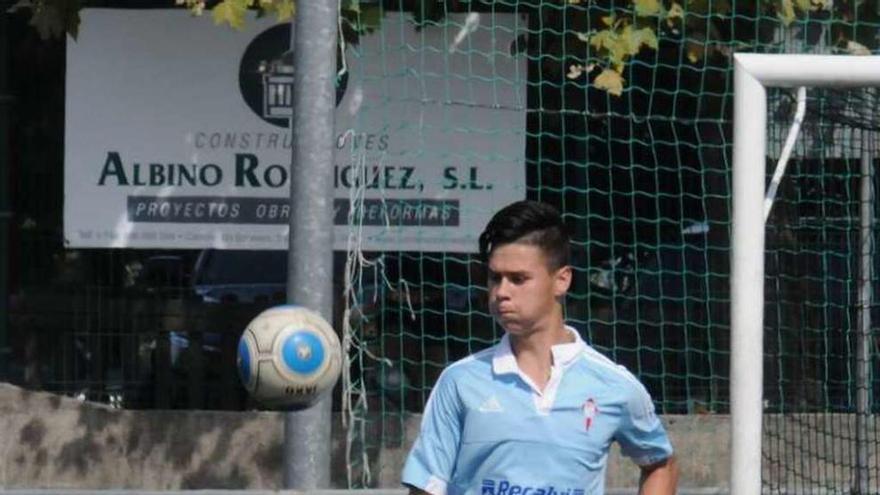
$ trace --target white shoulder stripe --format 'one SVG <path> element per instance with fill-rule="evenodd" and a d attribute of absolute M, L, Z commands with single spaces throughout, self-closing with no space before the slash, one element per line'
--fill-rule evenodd
<path fill-rule="evenodd" d="M 615 363 L 610 359 L 589 346 L 585 346 L 582 355 L 583 357 L 592 362 L 598 364 L 620 376 L 638 387 L 636 388 L 645 392 L 646 392 L 643 384 L 628 370 L 624 367 Z"/>
<path fill-rule="evenodd" d="M 444 369 L 443 373 L 450 369 L 476 360 L 485 356 L 485 355 L 494 353 L 495 347 L 497 346 L 492 346 L 488 348 L 470 355 L 457 361 L 450 364 Z"/>

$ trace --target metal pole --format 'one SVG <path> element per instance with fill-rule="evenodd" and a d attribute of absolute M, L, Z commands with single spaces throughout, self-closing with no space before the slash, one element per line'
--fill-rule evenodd
<path fill-rule="evenodd" d="M 869 394 L 870 384 L 870 346 L 873 262 L 873 239 L 874 205 L 872 156 L 871 152 L 874 144 L 874 134 L 865 132 L 862 141 L 865 149 L 861 157 L 860 212 L 860 235 L 861 257 L 860 264 L 857 348 L 856 359 L 856 430 L 857 454 L 854 487 L 858 488 L 858 493 L 868 493 L 869 481 L 868 422 L 870 410 Z"/>
<path fill-rule="evenodd" d="M 297 10 L 292 27 L 291 42 L 294 52 L 294 89 L 292 127 L 293 147 L 290 177 L 290 199 L 288 301 L 317 311 L 331 322 L 333 302 L 332 287 L 333 205 L 334 123 L 337 59 L 337 0 L 310 0 L 297 3 Z M 288 489 L 308 490 L 330 487 L 331 398 L 328 394 L 316 404 L 306 409 L 285 413 L 284 468 L 283 486 Z"/>
<path fill-rule="evenodd" d="M 734 89 L 734 139 L 732 180 L 733 192 L 733 212 L 731 266 L 731 399 L 731 492 L 740 495 L 759 495 L 761 491 L 761 456 L 762 434 L 764 262 L 765 225 L 763 211 L 766 158 L 766 125 L 767 105 L 765 87 L 744 67 L 742 57 L 737 54 L 735 58 Z"/>
<path fill-rule="evenodd" d="M 0 12 L 0 381 L 5 381 L 8 375 L 11 357 L 8 334 L 9 312 L 8 304 L 9 296 L 9 273 L 10 259 L 9 238 L 10 232 L 9 228 L 12 215 L 9 194 L 11 189 L 8 185 L 9 179 L 9 148 L 8 144 L 9 118 L 13 99 L 8 87 L 7 74 L 8 61 L 7 56 L 9 39 L 8 34 L 8 15 L 4 12 Z"/>

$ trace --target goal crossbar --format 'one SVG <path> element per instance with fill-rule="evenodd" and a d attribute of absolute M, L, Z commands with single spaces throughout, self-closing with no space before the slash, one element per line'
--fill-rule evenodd
<path fill-rule="evenodd" d="M 845 87 L 880 86 L 880 56 L 841 56 L 738 53 L 734 55 L 734 117 L 732 186 L 731 317 L 731 358 L 730 371 L 731 393 L 731 468 L 730 491 L 738 495 L 757 495 L 761 493 L 763 365 L 763 325 L 765 224 L 763 210 L 765 191 L 767 133 L 767 87 Z"/>

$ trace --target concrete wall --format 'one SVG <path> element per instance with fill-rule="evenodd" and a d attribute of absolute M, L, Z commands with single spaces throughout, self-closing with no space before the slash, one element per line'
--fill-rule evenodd
<path fill-rule="evenodd" d="M 263 412 L 161 411 L 126 411 L 46 393 L 28 391 L 6 384 L 0 384 L 0 488 L 127 488 L 143 490 L 229 488 L 280 489 L 283 421 L 279 413 Z M 682 472 L 682 486 L 693 487 L 727 486 L 729 426 L 726 416 L 696 415 L 692 416 L 668 416 L 664 418 L 677 451 Z M 382 428 L 385 438 L 395 438 L 404 430 L 406 440 L 399 446 L 386 448 L 375 456 L 372 465 L 373 480 L 381 487 L 398 488 L 400 466 L 417 429 L 419 417 L 414 415 L 401 421 L 374 422 L 374 428 Z M 615 450 L 610 458 L 608 487 L 632 487 L 637 485 L 638 470 Z M 336 488 L 345 488 L 344 431 L 337 416 L 333 424 L 333 480 Z"/>
<path fill-rule="evenodd" d="M 166 411 L 122 411 L 45 393 L 32 392 L 0 384 L 0 488 L 42 487 L 89 488 L 138 488 L 142 489 L 276 487 L 280 468 L 282 428 L 280 417 L 273 413 L 190 412 Z"/>

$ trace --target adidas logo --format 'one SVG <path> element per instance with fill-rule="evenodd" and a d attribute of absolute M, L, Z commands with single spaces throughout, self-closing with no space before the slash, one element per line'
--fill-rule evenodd
<path fill-rule="evenodd" d="M 503 412 L 503 408 L 495 396 L 492 396 L 479 406 L 478 411 L 484 413 L 499 412 Z"/>

